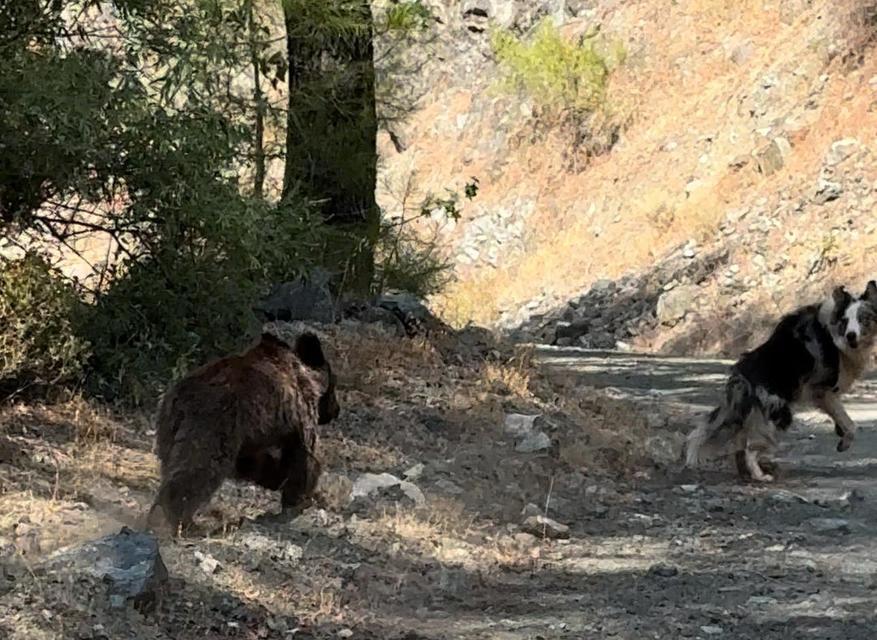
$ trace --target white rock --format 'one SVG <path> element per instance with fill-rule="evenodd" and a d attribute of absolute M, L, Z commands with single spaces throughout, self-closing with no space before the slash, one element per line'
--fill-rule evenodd
<path fill-rule="evenodd" d="M 400 479 L 388 473 L 377 474 L 369 473 L 364 473 L 355 481 L 351 493 L 352 498 L 366 497 L 378 490 L 400 485 Z"/>
<path fill-rule="evenodd" d="M 833 142 L 826 156 L 825 163 L 830 166 L 834 166 L 841 163 L 855 153 L 861 146 L 859 141 L 854 138 L 846 138 Z"/>
<path fill-rule="evenodd" d="M 376 474 L 368 473 L 364 473 L 355 481 L 350 495 L 354 499 L 362 497 L 366 497 L 378 491 L 398 486 L 402 492 L 419 506 L 425 504 L 426 501 L 423 493 L 416 485 L 409 481 L 400 479 L 393 475 L 388 473 Z"/>
<path fill-rule="evenodd" d="M 423 463 L 418 463 L 403 472 L 403 476 L 407 479 L 412 481 L 417 479 L 421 477 L 425 468 Z"/>
<path fill-rule="evenodd" d="M 217 572 L 220 567 L 220 563 L 209 554 L 205 554 L 199 551 L 195 551 L 194 556 L 198 563 L 199 568 L 207 574 L 211 575 Z"/>

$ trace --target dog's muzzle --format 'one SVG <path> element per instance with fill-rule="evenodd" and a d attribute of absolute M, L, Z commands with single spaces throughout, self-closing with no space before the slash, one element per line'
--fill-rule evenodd
<path fill-rule="evenodd" d="M 854 349 L 858 347 L 858 338 L 857 334 L 853 332 L 849 332 L 846 336 L 846 340 L 850 347 Z"/>

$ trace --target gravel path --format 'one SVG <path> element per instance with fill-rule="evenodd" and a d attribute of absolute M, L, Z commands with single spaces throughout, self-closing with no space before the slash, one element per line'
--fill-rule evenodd
<path fill-rule="evenodd" d="M 768 486 L 739 484 L 729 467 L 721 471 L 682 471 L 635 485 L 610 487 L 581 497 L 582 509 L 567 544 L 557 547 L 552 573 L 531 575 L 525 598 L 538 603 L 545 617 L 505 635 L 487 635 L 483 637 L 546 638 L 691 638 L 778 639 L 782 638 L 863 639 L 877 635 L 877 506 L 877 385 L 873 379 L 864 381 L 846 403 L 849 411 L 862 427 L 854 447 L 844 454 L 837 453 L 831 423 L 817 414 L 801 415 L 780 449 L 778 481 Z M 613 389 L 615 393 L 654 404 L 656 396 L 663 402 L 695 413 L 709 408 L 723 381 L 728 362 L 659 357 L 540 347 L 536 357 L 556 375 L 571 377 L 582 385 Z"/>

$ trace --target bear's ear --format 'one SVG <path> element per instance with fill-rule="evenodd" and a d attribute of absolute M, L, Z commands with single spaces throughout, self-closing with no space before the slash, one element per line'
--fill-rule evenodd
<path fill-rule="evenodd" d="M 877 282 L 872 280 L 867 283 L 866 289 L 862 297 L 864 299 L 873 304 L 877 304 Z"/>
<path fill-rule="evenodd" d="M 265 331 L 261 335 L 261 342 L 264 344 L 271 344 L 282 347 L 289 348 L 290 346 L 287 342 L 275 334 Z"/>
<path fill-rule="evenodd" d="M 304 365 L 313 369 L 320 369 L 326 365 L 326 361 L 321 344 L 317 336 L 311 333 L 303 333 L 297 339 L 295 347 L 295 352 Z"/>

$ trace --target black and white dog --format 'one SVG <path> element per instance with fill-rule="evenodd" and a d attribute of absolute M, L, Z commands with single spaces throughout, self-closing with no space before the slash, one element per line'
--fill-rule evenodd
<path fill-rule="evenodd" d="M 864 373 L 877 336 L 877 283 L 870 281 L 863 295 L 856 298 L 838 286 L 824 302 L 802 307 L 782 318 L 766 342 L 742 356 L 732 368 L 721 405 L 711 412 L 706 422 L 694 430 L 687 439 L 686 466 L 694 466 L 703 460 L 734 454 L 739 475 L 763 482 L 774 480 L 758 463 L 759 453 L 775 449 L 778 430 L 785 431 L 791 425 L 793 408 L 810 405 L 819 408 L 834 420 L 836 433 L 841 438 L 836 449 L 843 452 L 851 446 L 857 426 L 841 404 L 840 398 Z"/>

